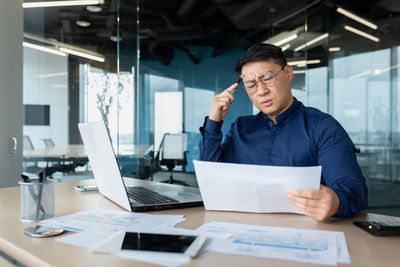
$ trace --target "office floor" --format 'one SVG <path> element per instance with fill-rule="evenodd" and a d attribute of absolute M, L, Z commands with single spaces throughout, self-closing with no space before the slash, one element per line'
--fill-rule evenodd
<path fill-rule="evenodd" d="M 400 183 L 374 179 L 367 180 L 367 184 L 369 191 L 369 207 L 365 211 L 367 212 L 400 217 Z M 194 187 L 198 187 L 197 181 L 194 173 L 190 173 L 174 172 L 173 175 L 174 180 L 183 181 L 188 185 Z M 57 178 L 64 182 L 69 181 L 89 179 L 93 179 L 93 176 L 91 172 L 78 172 L 74 174 L 62 175 L 56 175 Z M 153 176 L 153 180 L 159 182 L 169 180 L 169 172 L 163 171 L 158 171 Z"/>

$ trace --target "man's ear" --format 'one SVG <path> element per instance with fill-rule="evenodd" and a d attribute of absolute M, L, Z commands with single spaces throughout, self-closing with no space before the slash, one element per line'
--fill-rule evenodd
<path fill-rule="evenodd" d="M 291 82 L 293 79 L 293 70 L 292 66 L 288 65 L 286 65 L 284 69 L 285 73 L 287 76 L 288 81 Z"/>

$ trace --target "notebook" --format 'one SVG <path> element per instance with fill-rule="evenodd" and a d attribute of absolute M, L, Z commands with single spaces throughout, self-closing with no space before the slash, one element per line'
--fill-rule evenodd
<path fill-rule="evenodd" d="M 140 180 L 124 177 L 122 177 L 119 166 L 111 141 L 108 131 L 103 121 L 95 121 L 97 122 L 79 123 L 78 125 L 87 155 L 90 162 L 94 177 L 100 193 L 123 208 L 130 211 L 143 211 L 181 208 L 204 205 L 198 188 L 187 187 Z M 129 183 L 129 188 L 125 185 Z"/>

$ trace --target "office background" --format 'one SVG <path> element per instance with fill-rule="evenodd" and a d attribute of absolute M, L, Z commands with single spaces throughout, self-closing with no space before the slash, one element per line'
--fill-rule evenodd
<path fill-rule="evenodd" d="M 5 154 L 0 159 L 2 169 L 13 166 L 14 172 L 2 175 L 1 186 L 15 185 L 22 168 L 22 147 L 14 154 L 9 154 L 9 138 L 15 135 L 22 145 L 22 135 L 29 135 L 35 148 L 44 148 L 43 138 L 51 138 L 57 146 L 81 143 L 76 123 L 103 118 L 107 119 L 113 142 L 119 147 L 132 144 L 154 145 L 156 152 L 165 132 L 187 132 L 188 138 L 186 173 L 193 178 L 192 160 L 198 158 L 199 129 L 209 110 L 213 96 L 237 80 L 233 67 L 248 44 L 265 41 L 280 45 L 294 69 L 293 94 L 306 105 L 315 107 L 334 116 L 344 127 L 361 153 L 356 154 L 369 186 L 369 211 L 400 216 L 400 151 L 399 94 L 400 4 L 394 0 L 370 1 L 294 1 L 183 0 L 149 1 L 106 0 L 97 5 L 22 9 L 22 1 L 5 0 L 1 4 L 1 34 L 8 37 L 1 40 L 1 120 L 4 126 L 1 130 L 2 141 L 0 145 Z M 223 132 L 227 130 L 236 117 L 258 112 L 244 92 L 238 91 L 230 112 L 224 121 Z M 24 121 L 23 107 L 36 106 L 37 116 L 48 117 L 35 123 Z M 97 58 L 91 59 L 69 53 L 55 54 L 39 50 L 38 46 L 58 51 L 63 48 L 87 53 Z M 134 177 L 143 167 L 143 161 L 135 160 L 123 169 Z M 370 25 L 351 18 L 347 11 L 374 24 Z"/>

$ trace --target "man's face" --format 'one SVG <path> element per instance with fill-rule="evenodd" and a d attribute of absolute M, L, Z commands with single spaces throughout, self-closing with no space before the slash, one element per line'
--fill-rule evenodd
<path fill-rule="evenodd" d="M 254 93 L 250 94 L 248 90 L 250 99 L 251 99 L 255 106 L 271 119 L 275 122 L 275 117 L 284 112 L 293 102 L 293 97 L 291 92 L 290 83 L 293 78 L 293 71 L 291 66 L 287 65 L 283 68 L 271 60 L 267 61 L 261 61 L 249 62 L 242 67 L 242 76 L 245 87 L 248 87 L 256 83 L 256 87 L 253 88 Z"/>

